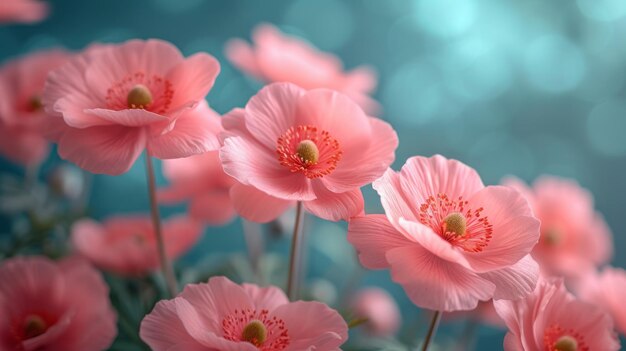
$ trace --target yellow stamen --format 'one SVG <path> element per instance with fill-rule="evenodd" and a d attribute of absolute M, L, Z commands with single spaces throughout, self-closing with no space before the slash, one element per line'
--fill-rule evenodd
<path fill-rule="evenodd" d="M 560 351 L 577 351 L 578 349 L 578 344 L 575 338 L 572 337 L 568 335 L 563 335 L 565 336 L 560 337 L 554 345 L 555 350 Z"/>
<path fill-rule="evenodd" d="M 461 213 L 457 212 L 454 212 L 447 215 L 444 219 L 443 228 L 444 232 L 449 232 L 454 233 L 458 236 L 462 236 L 465 235 L 467 227 L 467 221 L 465 217 Z"/>
<path fill-rule="evenodd" d="M 252 320 L 245 326 L 242 332 L 242 340 L 250 343 L 257 347 L 259 347 L 266 341 L 267 337 L 267 329 L 261 321 L 257 320 Z"/>
<path fill-rule="evenodd" d="M 152 103 L 153 99 L 152 95 L 149 89 L 145 86 L 141 84 L 137 84 L 130 90 L 127 96 L 127 104 L 128 108 L 133 109 L 144 109 Z"/>
<path fill-rule="evenodd" d="M 45 321 L 39 316 L 35 315 L 29 315 L 24 323 L 24 335 L 26 339 L 34 338 L 40 335 L 44 334 L 47 329 L 47 325 Z"/>
<path fill-rule="evenodd" d="M 319 158 L 319 151 L 316 145 L 313 141 L 309 140 L 302 140 L 297 147 L 296 152 L 301 159 L 306 162 L 310 164 L 314 164 L 318 162 Z"/>

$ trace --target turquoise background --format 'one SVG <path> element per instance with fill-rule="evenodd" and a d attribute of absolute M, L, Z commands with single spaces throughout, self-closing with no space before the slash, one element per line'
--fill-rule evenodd
<path fill-rule="evenodd" d="M 223 69 L 207 100 L 220 114 L 242 105 L 262 86 L 234 69 L 225 59 L 222 50 L 227 39 L 237 37 L 249 39 L 252 28 L 263 21 L 271 23 L 341 57 L 347 68 L 370 63 L 379 73 L 379 83 L 375 98 L 383 104 L 384 112 L 380 117 L 390 122 L 398 131 L 400 143 L 394 168 L 398 168 L 412 155 L 442 154 L 476 167 L 486 184 L 497 184 L 505 175 L 515 175 L 529 182 L 543 173 L 574 178 L 594 193 L 597 209 L 603 213 L 614 233 L 615 251 L 614 265 L 626 267 L 626 257 L 620 253 L 626 246 L 623 221 L 626 204 L 626 106 L 624 84 L 626 73 L 626 0 L 545 1 L 541 0 L 387 0 L 209 1 L 195 0 L 107 1 L 52 0 L 53 14 L 40 24 L 0 26 L 0 61 L 43 48 L 59 46 L 78 51 L 94 41 L 117 42 L 133 38 L 161 38 L 174 43 L 187 55 L 203 50 L 219 58 Z M 138 162 L 129 173 L 117 177 L 95 176 L 89 209 L 97 219 L 122 212 L 142 212 L 148 209 L 143 162 Z M 328 276 L 328 267 L 350 256 L 345 240 L 345 226 L 315 222 L 311 234 L 310 275 L 341 281 L 342 277 Z M 229 226 L 209 229 L 201 242 L 180 264 L 189 265 L 210 253 L 243 252 L 244 246 L 239 220 Z M 362 284 L 383 284 L 399 299 L 407 325 L 418 313 L 399 288 L 391 283 L 386 271 L 365 274 Z M 504 332 L 483 327 L 476 349 L 500 349 Z M 368 187 L 365 191 L 367 212 L 382 212 L 377 195 Z M 454 323 L 444 326 L 441 338 L 458 334 L 460 326 Z M 272 243 L 268 249 L 285 253 L 285 240 Z M 59 161 L 55 154 L 44 164 L 44 173 Z M 2 170 L 19 173 L 20 169 L 3 161 Z M 165 215 L 183 211 L 184 206 L 164 209 Z"/>

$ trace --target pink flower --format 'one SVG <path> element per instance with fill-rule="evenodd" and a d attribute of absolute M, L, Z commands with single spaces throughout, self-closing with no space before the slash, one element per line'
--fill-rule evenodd
<path fill-rule="evenodd" d="M 231 63 L 244 72 L 267 83 L 276 82 L 289 82 L 306 89 L 326 88 L 338 91 L 350 97 L 362 107 L 366 112 L 374 114 L 378 113 L 380 109 L 379 104 L 368 96 L 376 87 L 377 79 L 374 71 L 370 67 L 361 66 L 349 72 L 344 72 L 340 59 L 333 55 L 319 51 L 301 39 L 284 35 L 275 27 L 269 24 L 262 24 L 255 29 L 253 34 L 254 48 L 241 39 L 231 39 L 226 46 L 226 56 Z"/>
<path fill-rule="evenodd" d="M 600 309 L 592 305 L 578 300 L 567 291 L 561 279 L 540 280 L 533 293 L 525 298 L 515 301 L 494 301 L 497 313 L 503 318 L 509 330 L 504 339 L 504 351 L 545 351 L 595 350 L 610 351 L 620 349 L 620 344 L 613 330 L 613 324 L 609 316 Z"/>
<path fill-rule="evenodd" d="M 223 277 L 214 277 L 206 284 L 195 284 L 187 285 L 182 293 L 172 300 L 160 301 L 151 313 L 145 317 L 141 324 L 140 337 L 155 351 L 179 350 L 194 351 L 209 350 L 232 351 L 289 351 L 312 350 L 322 351 L 339 350 L 339 346 L 347 340 L 348 330 L 346 323 L 339 314 L 322 303 L 298 301 L 290 303 L 284 293 L 274 286 L 263 288 L 249 284 L 238 285 Z"/>
<path fill-rule="evenodd" d="M 88 350 L 99 351 L 108 349 L 116 335 L 116 316 L 108 299 L 108 289 L 98 272 L 85 262 L 75 258 L 54 262 L 44 257 L 21 257 L 5 260 L 0 266 L 0 331 L 0 350 L 15 351 L 41 350 L 83 351 Z"/>
<path fill-rule="evenodd" d="M 37 0 L 2 0 L 0 3 L 0 23 L 9 23 L 13 22 L 22 23 L 32 23 L 41 21 L 47 16 L 49 11 L 47 3 Z"/>
<path fill-rule="evenodd" d="M 166 160 L 162 163 L 164 175 L 170 181 L 171 187 L 160 189 L 158 194 L 160 203 L 175 203 L 190 199 L 189 213 L 194 218 L 205 221 L 210 224 L 219 225 L 224 224 L 232 220 L 236 213 L 229 195 L 230 190 L 235 180 L 224 173 L 217 150 L 203 154 L 180 159 Z"/>
<path fill-rule="evenodd" d="M 363 199 L 360 188 L 381 176 L 394 159 L 394 151 L 398 144 L 397 135 L 390 125 L 378 119 L 366 116 L 354 102 L 340 93 L 325 89 L 305 90 L 289 83 L 276 83 L 267 86 L 251 99 L 244 109 L 235 109 L 223 118 L 223 125 L 226 130 L 224 144 L 220 151 L 224 171 L 242 183 L 233 186 L 231 194 L 234 205 L 240 215 L 253 221 L 265 222 L 276 218 L 296 201 L 302 201 L 308 211 L 322 218 L 336 221 L 357 215 L 363 211 Z"/>
<path fill-rule="evenodd" d="M 516 179 L 506 179 L 503 184 L 513 187 L 525 195 L 531 205 L 534 214 L 541 222 L 541 238 L 532 253 L 533 258 L 537 261 L 545 274 L 575 278 L 584 274 L 607 262 L 612 255 L 612 244 L 610 230 L 601 215 L 594 211 L 593 199 L 591 194 L 573 181 L 549 176 L 544 176 L 535 181 L 531 190 L 524 183 Z"/>
<path fill-rule="evenodd" d="M 387 337 L 385 336 L 392 336 L 399 330 L 401 323 L 401 315 L 398 307 L 394 299 L 384 290 L 379 288 L 372 287 L 365 288 L 357 292 L 353 299 L 352 310 L 355 318 L 366 318 L 367 320 L 364 326 L 371 335 Z"/>
<path fill-rule="evenodd" d="M 619 268 L 606 267 L 600 274 L 592 273 L 585 276 L 577 285 L 576 291 L 581 299 L 589 303 L 597 305 L 605 310 L 612 316 L 617 328 L 622 334 L 626 335 L 626 306 L 624 303 L 624 295 L 626 291 L 626 270 Z"/>
<path fill-rule="evenodd" d="M 219 63 L 211 55 L 200 53 L 185 59 L 177 49 L 169 43 L 158 40 L 132 40 L 119 45 L 103 45 L 92 47 L 49 75 L 43 95 L 44 106 L 51 115 L 48 137 L 59 143 L 58 150 L 60 156 L 91 172 L 115 175 L 126 172 L 145 149 L 154 157 L 164 159 L 185 157 L 217 149 L 219 144 L 212 118 L 213 113 L 203 99 L 211 88 L 219 71 Z"/>
<path fill-rule="evenodd" d="M 529 255 L 539 236 L 539 223 L 532 215 L 527 201 L 517 192 L 510 188 L 498 186 L 484 186 L 478 174 L 471 168 L 455 160 L 448 160 L 438 155 L 430 158 L 411 157 L 398 173 L 390 169 L 372 185 L 379 194 L 387 215 L 369 215 L 351 219 L 347 238 L 357 249 L 361 263 L 369 269 L 391 268 L 392 280 L 402 285 L 412 301 L 420 307 L 441 311 L 469 310 L 476 308 L 478 302 L 492 299 L 515 299 L 523 297 L 534 289 L 538 275 L 538 265 Z"/>
<path fill-rule="evenodd" d="M 42 125 L 46 118 L 41 99 L 46 77 L 50 71 L 59 67 L 69 59 L 69 54 L 61 50 L 50 50 L 32 54 L 6 63 L 0 70 L 0 154 L 12 161 L 25 166 L 38 165 L 49 155 L 49 145 L 42 132 Z"/>
<path fill-rule="evenodd" d="M 159 268 L 159 261 L 154 230 L 150 217 L 146 216 L 118 217 L 113 217 L 103 222 L 102 224 L 90 219 L 82 219 L 75 223 L 71 230 L 72 242 L 78 253 L 90 260 L 93 264 L 102 269 L 114 272 L 121 275 L 143 275 Z M 166 220 L 163 224 L 163 233 L 168 256 L 173 259 L 181 255 L 192 247 L 202 233 L 202 228 L 197 222 L 185 217 L 180 216 Z"/>

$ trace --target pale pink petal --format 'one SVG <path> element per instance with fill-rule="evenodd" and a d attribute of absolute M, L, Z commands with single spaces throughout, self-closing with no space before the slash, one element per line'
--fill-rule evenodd
<path fill-rule="evenodd" d="M 230 194 L 233 205 L 239 215 L 248 220 L 261 223 L 265 223 L 273 220 L 277 218 L 296 203 L 290 200 L 285 200 L 271 196 L 254 187 L 237 183 L 231 187 Z"/>
<path fill-rule="evenodd" d="M 47 140 L 43 138 L 41 134 L 31 131 L 25 130 L 21 128 L 10 128 L 0 122 L 0 155 L 15 163 L 26 166 L 39 164 L 45 160 L 49 153 L 50 149 Z"/>
<path fill-rule="evenodd" d="M 180 256 L 190 249 L 196 243 L 203 232 L 204 227 L 197 221 L 186 216 L 180 215 L 167 219 L 163 224 L 163 233 L 166 246 L 167 255 L 172 259 Z"/>
<path fill-rule="evenodd" d="M 220 67 L 219 63 L 213 56 L 203 53 L 199 53 L 189 57 L 181 62 L 168 73 L 167 77 L 175 88 L 172 104 L 172 108 L 183 105 L 190 101 L 199 101 L 203 100 L 213 86 L 214 82 L 220 71 Z"/>
<path fill-rule="evenodd" d="M 539 266 L 531 256 L 527 255 L 515 264 L 506 268 L 504 268 L 479 274 L 479 276 L 492 282 L 496 287 L 494 294 L 494 299 L 500 299 L 515 300 L 526 296 L 534 291 L 539 275 Z"/>
<path fill-rule="evenodd" d="M 540 223 L 532 214 L 526 199 L 518 192 L 508 187 L 494 186 L 489 186 L 478 192 L 468 200 L 472 206 L 485 208 L 483 214 L 493 226 L 492 238 L 481 252 L 467 252 L 465 256 L 475 270 L 479 272 L 483 272 L 512 265 L 530 253 L 539 240 L 540 232 Z"/>
<path fill-rule="evenodd" d="M 257 311 L 264 309 L 271 311 L 282 305 L 289 303 L 289 300 L 282 290 L 274 286 L 262 287 L 252 284 L 247 284 L 243 283 L 242 287 L 254 303 Z"/>
<path fill-rule="evenodd" d="M 395 159 L 395 151 L 398 145 L 398 137 L 391 125 L 377 118 L 368 118 L 373 132 L 367 143 L 362 145 L 356 145 L 351 149 L 345 149 L 341 160 L 338 165 L 337 169 L 327 176 L 321 179 L 329 189 L 335 192 L 342 192 L 359 187 L 372 182 L 381 177 L 386 170 Z M 364 157 L 368 160 L 363 162 Z"/>
<path fill-rule="evenodd" d="M 313 187 L 317 199 L 304 202 L 305 209 L 315 215 L 321 218 L 332 221 L 347 220 L 352 217 L 362 214 L 364 209 L 364 203 L 363 196 L 360 189 L 358 188 L 341 193 L 335 193 L 326 189 L 324 185 L 318 181 L 312 181 Z"/>
<path fill-rule="evenodd" d="M 208 283 L 208 287 L 203 284 L 188 284 L 180 295 L 193 306 L 202 306 L 197 311 L 200 320 L 206 331 L 211 331 L 216 332 L 222 329 L 222 319 L 235 312 L 234 311 L 248 308 L 253 309 L 255 304 L 246 293 L 243 288 L 224 277 L 212 277 Z"/>
<path fill-rule="evenodd" d="M 468 261 L 461 250 L 454 246 L 437 234 L 430 228 L 418 222 L 408 221 L 403 218 L 399 218 L 399 224 L 403 234 L 414 241 L 433 254 L 444 260 L 461 265 L 462 266 L 469 269 L 470 265 Z"/>
<path fill-rule="evenodd" d="M 291 341 L 285 351 L 313 350 L 333 350 L 343 344 L 348 339 L 348 327 L 341 315 L 324 304 L 317 302 L 310 302 L 298 301 L 288 304 L 282 305 L 274 310 L 271 315 L 283 320 L 287 326 Z"/>
<path fill-rule="evenodd" d="M 129 170 L 146 146 L 146 134 L 141 128 L 129 128 L 121 126 L 107 126 L 105 127 L 94 127 L 87 129 L 70 128 L 63 135 L 59 142 L 58 151 L 61 158 L 71 161 L 80 167 L 93 173 L 116 175 L 124 173 Z"/>
<path fill-rule="evenodd" d="M 400 172 L 400 183 L 406 197 L 410 198 L 417 209 L 430 195 L 435 197 L 439 194 L 444 194 L 451 199 L 458 199 L 460 195 L 466 200 L 475 193 L 484 187 L 479 175 L 474 169 L 458 161 L 445 158 L 439 155 L 428 158 L 422 157 L 412 157 L 408 159 Z"/>
<path fill-rule="evenodd" d="M 248 130 L 261 144 L 273 151 L 276 147 L 278 138 L 284 134 L 290 127 L 297 125 L 296 106 L 298 100 L 305 92 L 303 89 L 288 83 L 276 83 L 264 87 L 254 96 L 250 99 L 245 108 L 246 112 L 245 123 Z"/>
<path fill-rule="evenodd" d="M 395 248 L 413 245 L 416 245 L 402 234 L 395 229 L 389 222 L 386 216 L 375 214 L 352 218 L 349 223 L 347 240 L 354 246 L 358 253 L 361 264 L 369 269 L 383 269 L 389 267 L 386 257 L 386 252 Z"/>
<path fill-rule="evenodd" d="M 412 199 L 405 194 L 400 183 L 400 175 L 389 168 L 381 177 L 372 183 L 373 188 L 377 191 L 381 199 L 381 203 L 390 222 L 399 229 L 398 218 L 404 218 L 408 220 L 418 220 L 417 209 Z"/>
<path fill-rule="evenodd" d="M 314 199 L 315 195 L 310 184 L 311 180 L 299 173 L 293 173 L 288 169 L 280 164 L 274 150 L 270 150 L 254 141 L 240 137 L 230 137 L 224 140 L 224 146 L 219 150 L 224 172 L 246 185 L 251 185 L 271 195 L 287 200 L 296 200 L 305 201 Z"/>
<path fill-rule="evenodd" d="M 84 113 L 96 116 L 110 123 L 102 123 L 102 125 L 111 124 L 117 124 L 132 127 L 138 127 L 150 125 L 151 123 L 164 122 L 169 120 L 167 117 L 148 111 L 141 109 L 126 109 L 117 111 L 108 109 L 98 108 L 94 108 L 92 109 L 85 109 Z M 99 124 L 84 125 L 87 127 L 94 126 Z M 75 127 L 79 128 L 83 126 L 71 125 Z"/>
<path fill-rule="evenodd" d="M 392 249 L 386 253 L 386 257 L 391 266 L 391 273 L 393 281 L 402 285 L 412 302 L 420 307 L 438 311 L 470 310 L 475 308 L 480 300 L 487 300 L 492 297 L 495 290 L 494 284 L 459 265 L 442 259 L 418 245 Z"/>
<path fill-rule="evenodd" d="M 230 39 L 225 46 L 225 56 L 235 67 L 256 78 L 262 78 L 262 74 L 257 64 L 253 48 L 246 42 L 240 39 Z"/>
<path fill-rule="evenodd" d="M 222 141 L 229 136 L 251 136 L 246 127 L 245 122 L 245 110 L 240 108 L 235 108 L 222 117 L 221 121 L 225 132 L 222 133 L 220 137 Z"/>
<path fill-rule="evenodd" d="M 377 74 L 373 67 L 369 66 L 360 66 L 353 69 L 346 74 L 346 85 L 345 87 L 346 91 L 350 91 L 369 92 L 373 91 L 376 87 L 378 78 L 377 79 Z"/>
<path fill-rule="evenodd" d="M 231 200 L 231 196 L 228 190 L 222 191 L 215 191 L 207 193 L 199 194 L 190 199 L 189 212 L 192 217 L 213 225 L 223 225 L 229 223 L 236 215 L 236 211 Z"/>
<path fill-rule="evenodd" d="M 164 134 L 149 137 L 148 148 L 152 156 L 162 159 L 178 158 L 185 157 L 219 149 L 220 145 L 218 135 L 221 130 L 221 126 L 218 115 L 211 109 L 208 106 L 204 100 L 200 105 L 193 110 L 183 113 L 176 121 L 172 130 Z"/>
<path fill-rule="evenodd" d="M 328 131 L 332 137 L 338 140 L 341 149 L 346 152 L 354 150 L 353 148 L 363 145 L 367 145 L 371 139 L 374 132 L 368 116 L 362 110 L 359 106 L 346 96 L 335 91 L 327 89 L 316 89 L 305 92 L 297 101 L 297 105 L 294 119 L 295 125 L 311 125 L 323 130 Z"/>
<path fill-rule="evenodd" d="M 3 4 L 0 7 L 0 23 L 9 23 L 13 22 L 30 23 L 38 22 L 44 19 L 49 14 L 49 5 L 44 2 L 33 0 L 3 0 Z"/>
<path fill-rule="evenodd" d="M 182 351 L 184 345 L 184 350 L 195 351 L 204 351 L 207 349 L 192 337 L 187 331 L 179 318 L 174 300 L 164 300 L 158 302 L 154 309 L 141 321 L 140 334 L 141 339 L 149 345 L 152 350 L 157 351 L 164 351 L 177 350 L 176 346 Z"/>

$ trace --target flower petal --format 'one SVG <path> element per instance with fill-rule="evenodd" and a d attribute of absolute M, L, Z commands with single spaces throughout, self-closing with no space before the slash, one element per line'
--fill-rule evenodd
<path fill-rule="evenodd" d="M 148 344 L 152 350 L 161 351 L 178 350 L 201 351 L 205 351 L 207 348 L 197 341 L 188 333 L 179 317 L 174 300 L 163 300 L 158 302 L 150 314 L 149 314 L 142 320 L 139 334 L 142 340 Z"/>
<path fill-rule="evenodd" d="M 238 214 L 248 220 L 256 222 L 265 223 L 273 220 L 277 218 L 296 202 L 289 200 L 285 200 L 271 196 L 254 187 L 237 183 L 231 187 L 230 194 L 234 206 Z"/>
<path fill-rule="evenodd" d="M 347 240 L 355 247 L 359 255 L 359 259 L 362 265 L 369 269 L 383 269 L 389 267 L 386 257 L 386 252 L 398 247 L 413 245 L 414 243 L 394 228 L 390 223 L 385 215 L 375 214 L 350 219 L 349 223 Z"/>
<path fill-rule="evenodd" d="M 129 170 L 146 146 L 146 133 L 140 128 L 134 128 L 119 126 L 103 126 L 84 129 L 68 128 L 59 141 L 58 152 L 61 158 L 72 162 L 84 169 L 91 172 L 112 175 L 119 175 Z"/>
<path fill-rule="evenodd" d="M 360 189 L 358 188 L 341 193 L 335 193 L 328 190 L 320 181 L 312 181 L 313 187 L 317 199 L 304 202 L 305 209 L 313 214 L 321 218 L 332 221 L 347 220 L 358 215 L 363 213 L 364 205 L 363 196 Z"/>
<path fill-rule="evenodd" d="M 534 291 L 539 275 L 539 265 L 535 262 L 529 254 L 513 265 L 505 268 L 478 274 L 482 277 L 492 282 L 496 287 L 494 294 L 494 299 L 500 299 L 515 300 L 526 296 Z"/>
<path fill-rule="evenodd" d="M 418 245 L 396 248 L 387 252 L 386 257 L 391 266 L 391 273 L 393 281 L 402 284 L 409 297 L 417 306 L 437 311 L 445 311 L 470 310 L 476 308 L 479 300 L 485 301 L 491 298 L 495 290 L 494 284 L 459 265 L 442 259 Z"/>
<path fill-rule="evenodd" d="M 167 77 L 175 88 L 173 99 L 171 103 L 172 108 L 183 105 L 189 101 L 202 101 L 211 89 L 220 71 L 220 64 L 213 56 L 203 53 L 198 53 L 187 58 L 176 66 L 168 73 Z"/>

